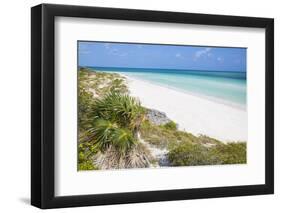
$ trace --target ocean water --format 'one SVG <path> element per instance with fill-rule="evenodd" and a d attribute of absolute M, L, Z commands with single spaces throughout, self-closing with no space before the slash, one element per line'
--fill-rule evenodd
<path fill-rule="evenodd" d="M 150 69 L 128 68 L 97 67 L 88 67 L 98 71 L 115 72 L 122 74 L 122 73 L 130 77 L 135 78 L 146 81 L 156 84 L 169 87 L 184 92 L 205 96 L 216 99 L 220 101 L 241 106 L 246 108 L 246 73 L 244 72 L 213 71 L 184 70 L 160 69 Z"/>

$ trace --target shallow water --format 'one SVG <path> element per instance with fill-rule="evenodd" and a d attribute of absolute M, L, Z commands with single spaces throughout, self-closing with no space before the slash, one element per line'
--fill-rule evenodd
<path fill-rule="evenodd" d="M 129 68 L 124 68 L 90 67 L 93 69 L 101 71 L 116 72 L 127 75 L 127 76 L 147 81 L 151 83 L 158 84 L 183 91 L 184 92 L 189 92 L 194 93 L 200 95 L 211 97 L 224 101 L 244 106 L 246 106 L 246 72 L 210 71 L 184 70 L 149 69 Z"/>

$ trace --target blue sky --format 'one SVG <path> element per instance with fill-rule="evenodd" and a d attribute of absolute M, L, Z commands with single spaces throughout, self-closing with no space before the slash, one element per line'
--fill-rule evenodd
<path fill-rule="evenodd" d="M 235 71 L 246 72 L 246 48 L 226 48 L 194 46 L 161 45 L 142 44 L 132 43 L 121 43 L 99 42 L 88 42 L 78 41 L 79 66 L 108 67 L 119 67 L 142 68 L 174 69 L 204 70 L 215 71 Z"/>

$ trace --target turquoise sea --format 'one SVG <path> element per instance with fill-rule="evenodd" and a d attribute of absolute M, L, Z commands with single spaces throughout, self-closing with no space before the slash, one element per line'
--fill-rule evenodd
<path fill-rule="evenodd" d="M 176 89 L 185 92 L 206 96 L 220 100 L 225 102 L 229 102 L 235 104 L 246 106 L 246 72 L 215 71 L 189 70 L 158 69 L 123 68 L 101 67 L 88 67 L 96 70 L 101 71 L 122 73 L 128 76 L 142 80 Z"/>

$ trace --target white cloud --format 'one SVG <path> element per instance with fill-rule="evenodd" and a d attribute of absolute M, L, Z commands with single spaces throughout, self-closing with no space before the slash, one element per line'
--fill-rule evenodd
<path fill-rule="evenodd" d="M 205 48 L 205 49 L 197 51 L 196 53 L 195 51 L 195 60 L 196 60 L 205 55 L 207 55 L 209 58 L 212 54 L 210 52 L 212 48 Z"/>
<path fill-rule="evenodd" d="M 117 56 L 124 57 L 128 55 L 128 53 L 124 52 L 122 52 L 116 48 L 110 48 L 108 53 L 111 55 Z"/>
<path fill-rule="evenodd" d="M 225 60 L 221 57 L 217 57 L 217 61 L 221 62 L 221 63 Z"/>
<path fill-rule="evenodd" d="M 110 44 L 109 43 L 105 43 L 104 45 L 106 49 L 109 49 L 110 48 Z"/>
<path fill-rule="evenodd" d="M 178 53 L 174 56 L 177 58 L 182 58 L 182 57 L 181 53 Z"/>

